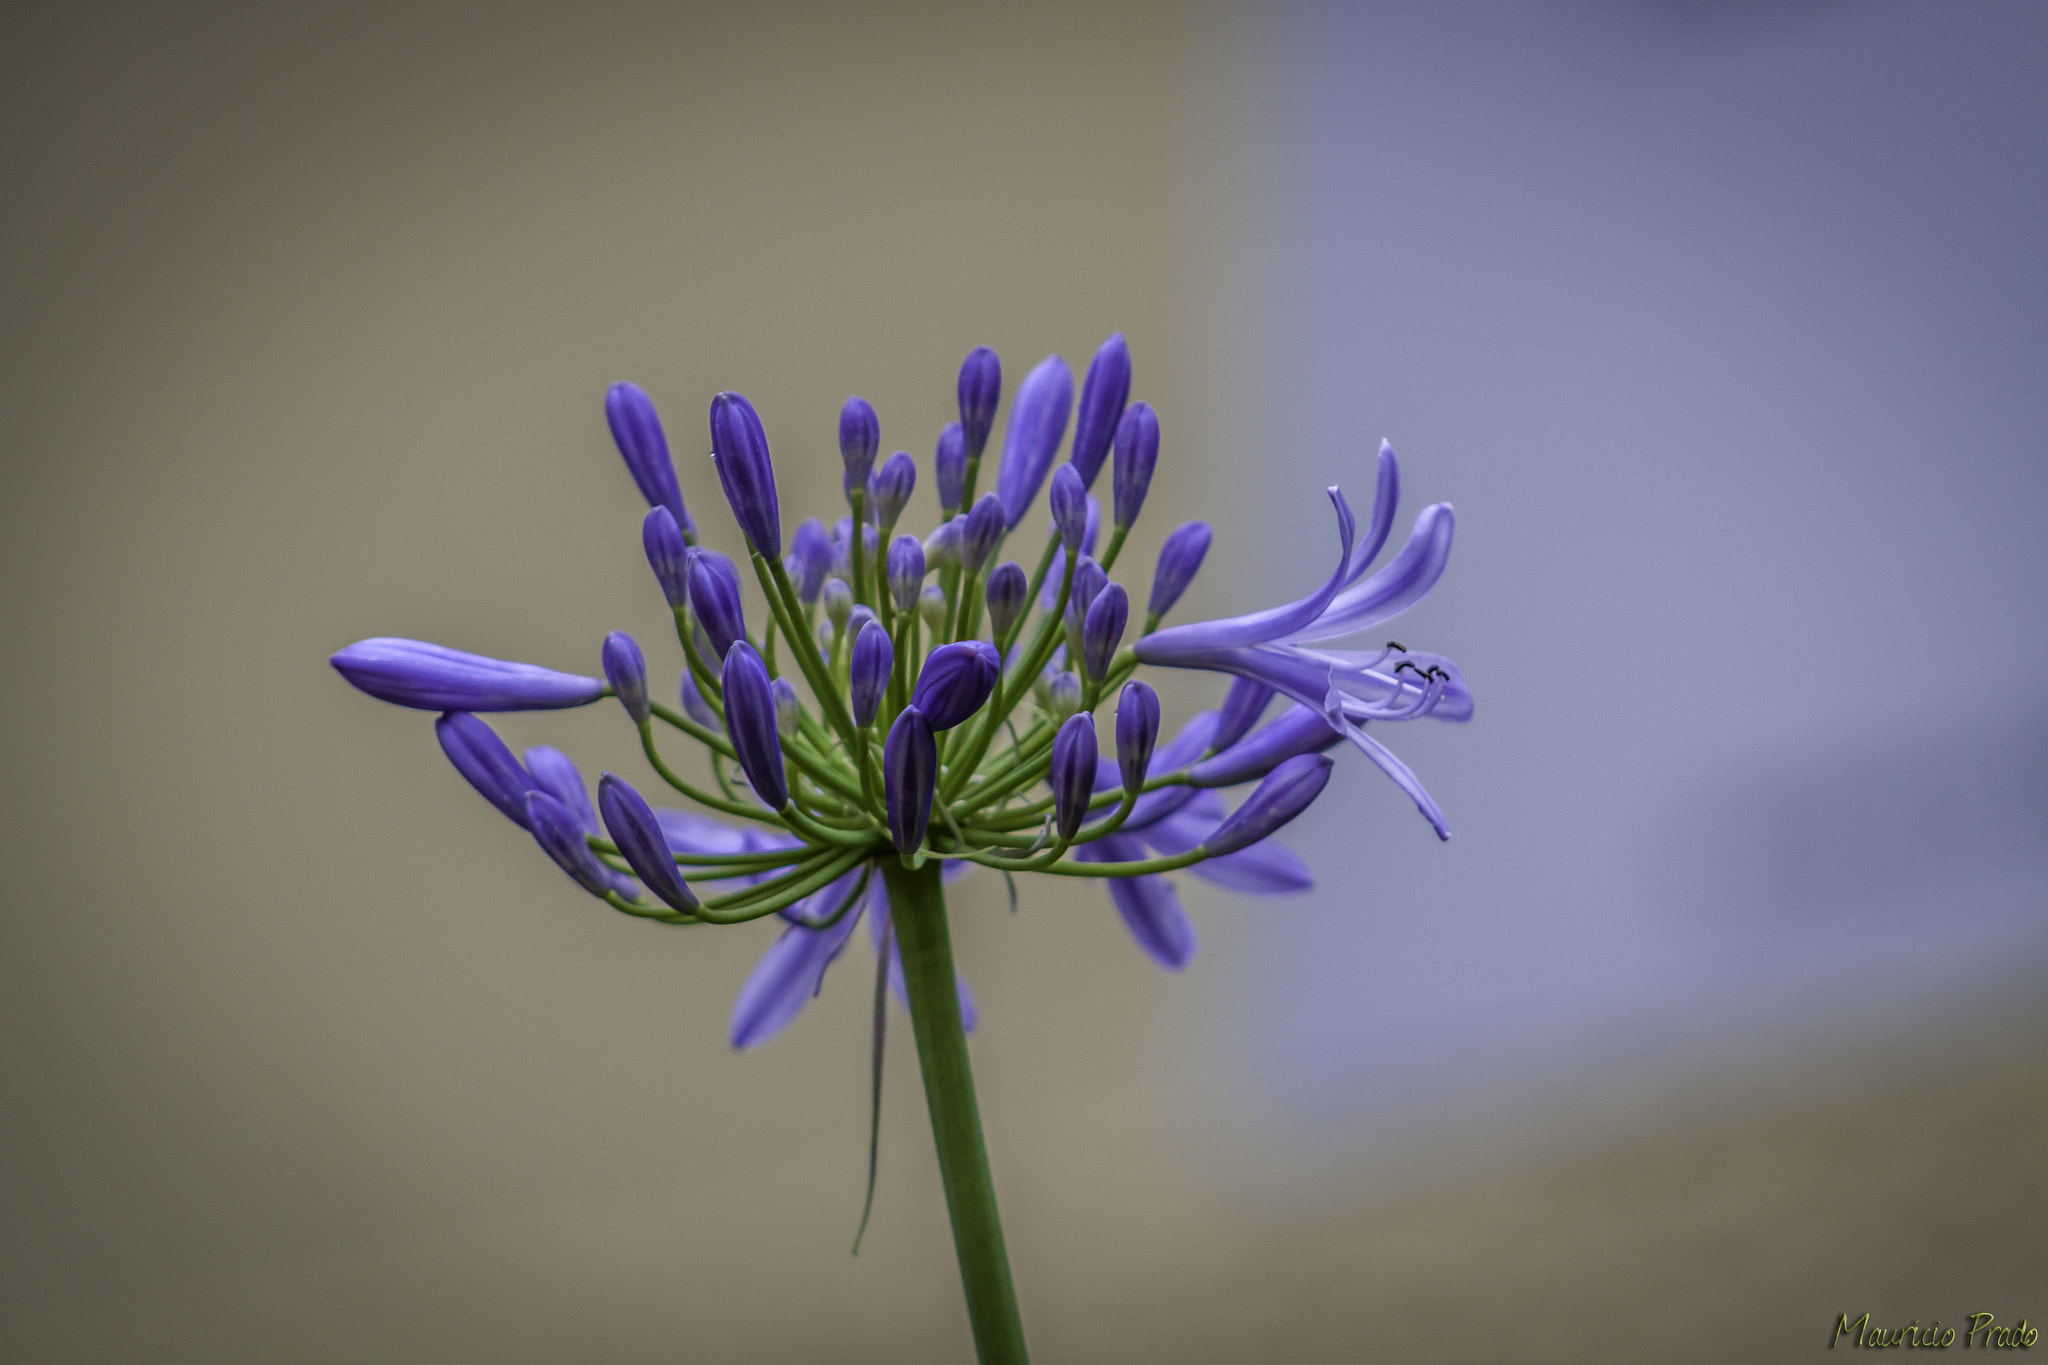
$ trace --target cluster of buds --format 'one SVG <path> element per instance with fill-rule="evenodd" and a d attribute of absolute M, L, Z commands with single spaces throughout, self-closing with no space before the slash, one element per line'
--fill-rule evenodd
<path fill-rule="evenodd" d="M 1449 660 L 1395 646 L 1356 652 L 1307 645 L 1384 622 L 1429 591 L 1450 549 L 1450 508 L 1426 508 L 1406 549 L 1375 576 L 1363 578 L 1390 531 L 1399 478 L 1391 450 L 1381 447 L 1373 522 L 1361 541 L 1342 493 L 1331 488 L 1342 548 L 1331 580 L 1303 601 L 1248 616 L 1160 629 L 1200 568 L 1213 536 L 1208 522 L 1187 522 L 1164 538 L 1141 614 L 1114 573 L 1145 506 L 1160 453 L 1160 423 L 1148 404 L 1130 401 L 1131 358 L 1120 333 L 1095 352 L 1075 404 L 1072 374 L 1058 355 L 1033 367 L 1013 397 L 993 490 L 981 470 L 1003 390 L 997 355 L 985 347 L 969 353 L 958 374 L 959 419 L 939 433 L 932 468 L 940 520 L 922 536 L 901 526 L 919 479 L 914 459 L 901 450 L 880 461 L 880 420 L 864 399 L 847 399 L 837 428 L 847 515 L 805 521 L 785 540 L 769 443 L 756 409 L 739 393 L 718 393 L 708 414 L 712 463 L 744 544 L 738 561 L 703 544 L 682 497 L 662 424 L 643 390 L 617 383 L 605 399 L 612 434 L 649 507 L 641 530 L 648 563 L 673 615 L 681 659 L 674 706 L 658 701 L 640 645 L 618 631 L 603 640 L 600 678 L 499 661 L 412 640 L 365 639 L 331 659 L 354 686 L 388 702 L 442 712 L 436 730 L 453 765 L 588 893 L 631 915 L 672 924 L 732 923 L 780 914 L 796 942 L 765 962 L 757 1007 L 735 1012 L 735 1042 L 755 1042 L 785 1021 L 879 885 L 880 859 L 1106 879 L 1133 936 L 1160 963 L 1177 969 L 1193 954 L 1194 934 L 1162 874 L 1185 867 L 1242 891 L 1284 893 L 1310 884 L 1298 858 L 1266 840 L 1320 795 L 1333 765 L 1325 750 L 1348 738 L 1407 789 L 1442 835 L 1443 817 L 1410 772 L 1363 730 L 1368 721 L 1468 718 L 1472 698 Z M 476 712 L 577 707 L 610 696 L 627 712 L 654 773 L 705 812 L 656 808 L 621 777 L 603 774 L 594 805 L 573 762 L 549 747 L 516 758 Z M 1224 702 L 1162 741 L 1159 697 L 1133 674 L 1142 663 L 1233 674 Z M 676 772 L 657 740 L 680 735 L 707 751 L 709 783 Z M 1042 542 L 1011 558 L 1039 493 L 1046 490 L 1051 524 Z M 1257 783 L 1232 811 L 1217 791 Z M 1097 485 L 1109 468 L 1107 544 Z M 764 607 L 749 613 L 741 585 L 751 577 Z M 1097 737 L 1102 711 L 1112 713 L 1110 746 Z M 1276 695 L 1293 705 L 1262 725 Z M 1072 418 L 1069 459 L 1054 468 Z"/>

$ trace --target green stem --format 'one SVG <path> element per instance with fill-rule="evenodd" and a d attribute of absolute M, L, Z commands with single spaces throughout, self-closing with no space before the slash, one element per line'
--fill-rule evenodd
<path fill-rule="evenodd" d="M 882 858 L 893 929 L 900 945 L 915 1038 L 973 1335 L 981 1365 L 1022 1365 L 1028 1358 L 1000 1224 L 992 1178 L 983 1138 L 961 1017 L 938 859 L 929 859 L 919 870 L 906 869 L 898 858 Z"/>

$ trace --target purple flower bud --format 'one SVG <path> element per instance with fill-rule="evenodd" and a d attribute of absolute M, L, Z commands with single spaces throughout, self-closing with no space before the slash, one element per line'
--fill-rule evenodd
<path fill-rule="evenodd" d="M 1059 670 L 1056 665 L 1048 663 L 1033 682 L 1032 691 L 1034 699 L 1041 708 L 1049 712 L 1052 708 L 1050 687 L 1059 675 Z M 1024 646 L 1020 643 L 1017 649 L 1021 650 Z"/>
<path fill-rule="evenodd" d="M 1052 477 L 1049 501 L 1053 525 L 1067 553 L 1078 553 L 1086 527 L 1088 499 L 1085 484 L 1073 465 L 1069 464 L 1058 468 Z"/>
<path fill-rule="evenodd" d="M 893 668 L 893 641 L 879 622 L 871 621 L 862 627 L 853 644 L 849 672 L 849 693 L 853 718 L 857 726 L 865 727 L 872 724 L 880 708 Z"/>
<path fill-rule="evenodd" d="M 1144 504 L 1157 460 L 1159 437 L 1158 419 L 1148 404 L 1140 402 L 1131 405 L 1119 423 L 1116 434 L 1113 479 L 1114 522 L 1117 526 L 1127 528 L 1134 524 Z"/>
<path fill-rule="evenodd" d="M 1021 521 L 1044 482 L 1065 431 L 1073 395 L 1072 377 L 1063 359 L 1056 354 L 1047 357 L 1027 375 L 1016 396 L 1010 413 L 997 488 L 1005 511 L 1007 529 L 1013 529 Z"/>
<path fill-rule="evenodd" d="M 719 729 L 722 723 L 716 714 L 705 700 L 692 674 L 686 669 L 682 674 L 679 692 L 679 699 L 684 713 L 700 725 L 713 730 Z"/>
<path fill-rule="evenodd" d="M 833 577 L 826 580 L 821 593 L 821 604 L 827 620 L 835 634 L 844 631 L 854 604 L 852 589 L 843 579 Z"/>
<path fill-rule="evenodd" d="M 1079 830 L 1087 814 L 1095 783 L 1098 757 L 1098 743 L 1092 714 L 1074 714 L 1064 721 L 1054 739 L 1048 780 L 1053 792 L 1056 830 L 1062 839 L 1071 840 Z"/>
<path fill-rule="evenodd" d="M 687 605 L 687 571 L 688 548 L 672 512 L 665 506 L 655 506 L 643 520 L 643 546 L 647 560 L 671 608 L 680 609 Z"/>
<path fill-rule="evenodd" d="M 1276 691 L 1273 687 L 1249 677 L 1238 677 L 1233 680 L 1220 709 L 1216 729 L 1208 747 L 1213 752 L 1219 752 L 1234 745 L 1257 723 Z"/>
<path fill-rule="evenodd" d="M 476 790 L 516 824 L 527 827 L 525 800 L 527 793 L 541 789 L 532 776 L 515 758 L 490 726 L 475 716 L 464 712 L 449 712 L 436 719 L 436 737 L 453 765 Z"/>
<path fill-rule="evenodd" d="M 830 536 L 819 519 L 811 518 L 801 523 L 792 537 L 790 558 L 795 561 L 790 570 L 800 601 L 807 605 L 814 603 L 832 563 L 833 549 Z"/>
<path fill-rule="evenodd" d="M 777 677 L 771 684 L 771 695 L 775 713 L 777 734 L 784 739 L 792 738 L 799 732 L 801 724 L 801 705 L 793 684 L 787 677 Z"/>
<path fill-rule="evenodd" d="M 1095 597 L 1088 610 L 1081 629 L 1083 663 L 1088 675 L 1099 683 L 1105 678 L 1111 661 L 1122 639 L 1128 619 L 1128 597 L 1122 586 L 1113 582 L 1107 584 Z"/>
<path fill-rule="evenodd" d="M 846 628 L 849 638 L 857 638 L 864 625 L 879 620 L 873 610 L 866 606 L 856 604 L 850 611 Z"/>
<path fill-rule="evenodd" d="M 998 641 L 1005 639 L 1024 609 L 1029 586 L 1026 572 L 1015 561 L 1005 561 L 992 570 L 987 580 L 986 599 L 992 633 Z"/>
<path fill-rule="evenodd" d="M 727 732 L 742 770 L 756 793 L 771 809 L 779 810 L 789 803 L 771 681 L 762 658 L 745 640 L 733 644 L 724 661 L 722 681 Z"/>
<path fill-rule="evenodd" d="M 558 800 L 547 793 L 536 790 L 526 795 L 526 824 L 543 850 L 574 880 L 592 895 L 602 898 L 614 888 L 611 876 L 590 851 L 585 841 L 585 832 L 573 814 Z"/>
<path fill-rule="evenodd" d="M 1200 568 L 1212 541 L 1212 528 L 1206 521 L 1192 521 L 1182 525 L 1169 535 L 1160 552 L 1147 611 L 1152 616 L 1164 616 L 1176 604 Z"/>
<path fill-rule="evenodd" d="M 846 400 L 839 417 L 838 439 L 844 465 L 843 485 L 849 496 L 855 488 L 865 488 L 879 447 L 879 421 L 872 406 L 864 399 L 854 396 Z"/>
<path fill-rule="evenodd" d="M 985 641 L 970 640 L 940 646 L 928 655 L 913 692 L 913 702 L 934 731 L 947 731 L 974 714 L 987 700 L 1000 676 L 1000 659 L 994 647 Z"/>
<path fill-rule="evenodd" d="M 1069 595 L 1067 615 L 1070 622 L 1077 623 L 1084 621 L 1094 599 L 1108 582 L 1107 574 L 1093 558 L 1083 555 L 1077 562 Z"/>
<path fill-rule="evenodd" d="M 672 908 L 682 913 L 693 913 L 698 907 L 697 899 L 679 875 L 671 849 L 655 815 L 643 797 L 626 782 L 607 771 L 600 778 L 598 803 L 603 815 L 604 825 L 621 855 L 646 887 Z"/>
<path fill-rule="evenodd" d="M 1236 742 L 1188 769 L 1194 786 L 1206 788 L 1229 786 L 1266 775 L 1282 762 L 1302 754 L 1321 753 L 1344 739 L 1342 734 L 1329 726 L 1317 709 L 1296 703 L 1274 721 L 1240 742 Z"/>
<path fill-rule="evenodd" d="M 1001 394 L 1001 367 L 996 353 L 985 345 L 972 350 L 963 362 L 958 377 L 957 392 L 966 457 L 979 457 L 985 449 Z"/>
<path fill-rule="evenodd" d="M 892 531 L 915 487 L 916 473 L 914 462 L 906 452 L 899 451 L 891 455 L 870 478 L 868 488 L 868 509 L 870 517 L 883 532 Z"/>
<path fill-rule="evenodd" d="M 960 508 L 964 493 L 967 453 L 964 435 L 960 423 L 948 423 L 940 432 L 934 456 L 934 474 L 942 515 L 949 517 Z"/>
<path fill-rule="evenodd" d="M 1083 696 L 1082 685 L 1078 676 L 1069 671 L 1061 671 L 1053 676 L 1046 689 L 1046 705 L 1051 715 L 1057 720 L 1062 721 L 1078 712 Z"/>
<path fill-rule="evenodd" d="M 1220 856 L 1262 841 L 1301 813 L 1322 791 L 1335 764 L 1324 754 L 1298 754 L 1275 767 L 1249 798 L 1203 842 L 1203 847 L 1210 856 Z"/>
<path fill-rule="evenodd" d="M 781 556 L 779 509 L 771 457 L 762 424 L 752 405 L 740 394 L 725 391 L 715 396 L 709 413 L 714 464 L 732 512 L 752 547 L 772 563 Z"/>
<path fill-rule="evenodd" d="M 663 429 L 651 399 L 636 385 L 623 381 L 610 386 L 605 402 L 607 420 L 615 442 L 643 496 L 650 505 L 668 508 L 680 529 L 694 536 L 695 526 L 683 502 Z"/>
<path fill-rule="evenodd" d="M 943 627 L 949 612 L 949 603 L 943 588 L 938 583 L 927 586 L 920 595 L 918 609 L 926 629 L 936 634 Z"/>
<path fill-rule="evenodd" d="M 1063 544 L 1056 547 L 1049 563 L 1048 575 L 1041 588 L 1040 606 L 1049 612 L 1054 604 L 1064 573 L 1066 551 Z M 1100 522 L 1100 500 L 1090 493 L 1085 499 L 1086 517 L 1080 545 L 1080 554 L 1091 555 L 1097 542 Z"/>
<path fill-rule="evenodd" d="M 1160 725 L 1161 709 L 1156 692 L 1143 681 L 1132 681 L 1125 685 L 1119 697 L 1116 719 L 1117 760 L 1122 784 L 1127 794 L 1135 794 L 1140 790 L 1147 776 Z"/>
<path fill-rule="evenodd" d="M 898 611 L 906 611 L 914 608 L 926 574 L 925 552 L 923 544 L 914 535 L 899 536 L 891 545 L 887 561 L 887 577 L 891 593 Z"/>
<path fill-rule="evenodd" d="M 1131 362 L 1123 334 L 1119 332 L 1107 339 L 1094 355 L 1084 380 L 1076 421 L 1071 460 L 1086 489 L 1095 481 L 1127 402 L 1131 383 Z"/>
<path fill-rule="evenodd" d="M 606 685 L 599 679 L 563 673 L 533 665 L 502 661 L 409 639 L 378 637 L 356 642 L 331 656 L 330 664 L 357 689 L 386 702 L 426 710 L 487 712 L 564 708 L 585 705 L 603 695 Z"/>
<path fill-rule="evenodd" d="M 937 776 L 937 753 L 933 728 L 916 704 L 904 708 L 891 728 L 884 747 L 883 769 L 886 810 L 892 839 L 899 852 L 913 852 L 922 842 L 929 823 Z"/>
<path fill-rule="evenodd" d="M 956 516 L 939 525 L 923 542 L 922 547 L 925 558 L 927 573 L 933 572 L 949 564 L 957 562 L 959 541 L 964 518 Z"/>
<path fill-rule="evenodd" d="M 722 659 L 735 641 L 746 639 L 746 627 L 737 572 L 732 560 L 717 552 L 699 549 L 690 559 L 689 578 L 691 606 L 709 641 L 714 658 Z"/>
<path fill-rule="evenodd" d="M 522 760 L 526 770 L 533 777 L 533 787 L 555 797 L 576 817 L 588 833 L 599 833 L 599 826 L 580 772 L 573 760 L 560 750 L 549 746 L 535 746 L 523 751 Z"/>
<path fill-rule="evenodd" d="M 607 635 L 601 650 L 603 671 L 611 687 L 624 707 L 637 725 L 647 725 L 651 716 L 644 657 L 636 642 L 625 632 L 614 631 Z"/>
<path fill-rule="evenodd" d="M 959 539 L 959 552 L 962 565 L 968 573 L 978 573 L 1000 541 L 1005 530 L 1004 511 L 1001 499 L 991 492 L 982 496 L 964 519 Z"/>

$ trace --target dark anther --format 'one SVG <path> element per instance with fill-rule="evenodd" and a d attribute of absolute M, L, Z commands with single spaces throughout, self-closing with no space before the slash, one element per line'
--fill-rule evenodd
<path fill-rule="evenodd" d="M 1397 677 L 1404 670 L 1411 670 L 1416 672 L 1418 676 L 1426 679 L 1429 675 L 1422 667 L 1404 658 L 1392 670 L 1393 675 Z"/>
<path fill-rule="evenodd" d="M 1407 652 L 1406 647 L 1398 641 L 1389 640 L 1386 645 L 1387 648 L 1393 650 L 1404 653 Z"/>

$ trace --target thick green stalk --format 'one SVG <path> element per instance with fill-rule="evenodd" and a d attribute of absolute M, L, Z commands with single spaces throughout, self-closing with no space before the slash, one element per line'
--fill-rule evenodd
<path fill-rule="evenodd" d="M 1028 1359 L 983 1139 L 959 1005 L 938 859 L 929 859 L 917 870 L 906 869 L 896 857 L 882 859 L 894 932 L 899 942 L 920 1064 L 974 1340 L 981 1365 L 1022 1365 Z"/>

